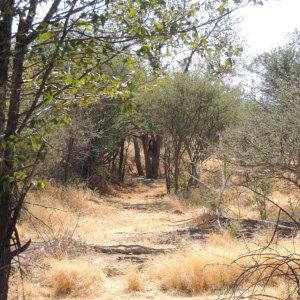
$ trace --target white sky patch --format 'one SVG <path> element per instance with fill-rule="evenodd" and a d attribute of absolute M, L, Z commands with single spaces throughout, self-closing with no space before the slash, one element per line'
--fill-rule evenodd
<path fill-rule="evenodd" d="M 287 41 L 287 34 L 292 32 L 296 28 L 300 30 L 300 0 L 269 0 L 265 2 L 263 6 L 259 5 L 254 6 L 252 5 L 244 8 L 239 11 L 238 16 L 244 19 L 240 25 L 240 36 L 246 40 L 247 44 L 244 48 L 251 56 L 268 51 L 276 47 L 284 45 Z"/>

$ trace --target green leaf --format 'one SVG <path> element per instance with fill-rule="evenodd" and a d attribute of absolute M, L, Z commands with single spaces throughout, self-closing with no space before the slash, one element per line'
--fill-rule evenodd
<path fill-rule="evenodd" d="M 41 34 L 38 39 L 41 41 L 45 41 L 50 39 L 52 37 L 52 33 L 50 32 L 46 32 L 42 34 Z"/>
<path fill-rule="evenodd" d="M 27 158 L 23 155 L 18 155 L 17 158 L 18 161 L 24 163 L 26 162 Z"/>
<path fill-rule="evenodd" d="M 73 80 L 70 74 L 67 74 L 66 76 L 66 80 L 67 84 L 72 84 L 73 82 Z"/>
<path fill-rule="evenodd" d="M 155 26 L 154 27 L 159 30 L 163 29 L 164 27 L 162 23 L 157 23 L 153 25 Z"/>
<path fill-rule="evenodd" d="M 201 48 L 202 47 L 206 46 L 208 42 L 207 41 L 206 39 L 202 38 L 200 44 Z"/>
<path fill-rule="evenodd" d="M 32 182 L 34 183 L 33 184 L 36 188 L 40 189 L 44 189 L 46 187 L 46 183 L 44 181 L 36 180 Z"/>
<path fill-rule="evenodd" d="M 137 13 L 137 12 L 134 8 L 130 7 L 129 10 L 129 16 L 132 17 L 136 15 Z"/>
<path fill-rule="evenodd" d="M 230 66 L 234 65 L 233 64 L 233 62 L 231 58 L 227 58 L 227 61 L 226 59 L 225 65 Z"/>
<path fill-rule="evenodd" d="M 39 139 L 37 135 L 31 135 L 30 139 L 32 148 L 34 151 L 38 150 L 39 146 Z"/>
<path fill-rule="evenodd" d="M 224 5 L 223 4 L 219 6 L 218 10 L 221 16 L 222 15 L 223 15 L 226 9 Z"/>
<path fill-rule="evenodd" d="M 145 31 L 143 27 L 139 26 L 136 28 L 136 32 L 139 36 L 143 36 L 143 35 Z"/>
<path fill-rule="evenodd" d="M 41 151 L 43 152 L 39 152 L 38 158 L 40 161 L 44 161 L 46 157 L 46 151 Z"/>

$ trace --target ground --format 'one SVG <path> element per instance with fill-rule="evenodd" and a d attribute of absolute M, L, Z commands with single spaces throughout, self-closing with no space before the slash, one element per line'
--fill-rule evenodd
<path fill-rule="evenodd" d="M 20 257 L 22 267 L 21 276 L 16 263 L 11 281 L 10 299 L 17 299 L 23 295 L 29 299 L 169 299 L 216 299 L 229 287 L 240 272 L 240 266 L 232 266 L 229 261 L 257 246 L 257 241 L 264 243 L 266 236 L 271 235 L 267 231 L 249 243 L 239 240 L 227 231 L 223 232 L 210 225 L 207 209 L 180 201 L 177 197 L 166 195 L 163 180 L 143 181 L 134 180 L 127 186 L 114 191 L 109 195 L 101 195 L 77 186 L 66 189 L 50 182 L 46 191 L 32 191 L 28 198 L 27 211 L 22 218 L 19 228 L 21 238 L 25 241 L 31 238 L 32 243 L 28 251 Z M 282 239 L 281 243 L 287 248 L 291 241 Z"/>

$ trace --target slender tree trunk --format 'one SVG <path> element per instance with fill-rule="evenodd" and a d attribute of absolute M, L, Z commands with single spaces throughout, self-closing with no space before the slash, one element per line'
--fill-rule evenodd
<path fill-rule="evenodd" d="M 113 155 L 113 157 L 111 163 L 111 173 L 114 177 L 116 174 L 116 159 L 118 155 L 118 151 L 116 151 Z"/>
<path fill-rule="evenodd" d="M 11 262 L 8 256 L 9 252 L 9 243 L 4 244 L 6 245 L 1 245 L 0 254 L 0 300 L 4 300 L 8 299 L 9 283 L 9 279 L 11 267 Z"/>
<path fill-rule="evenodd" d="M 151 159 L 148 152 L 148 148 L 149 138 L 147 134 L 145 134 L 141 137 L 142 139 L 143 149 L 144 153 L 145 163 L 146 174 L 146 178 L 152 178 L 152 170 Z"/>
<path fill-rule="evenodd" d="M 11 53 L 12 27 L 13 19 L 13 1 L 6 1 L 6 3 L 2 1 L 0 11 L 1 15 L 0 26 L 0 110 L 0 134 L 2 137 L 5 131 L 5 138 L 1 137 L 0 154 L 0 300 L 6 300 L 8 297 L 9 283 L 9 279 L 11 268 L 11 251 L 10 246 L 12 219 L 11 209 L 13 205 L 13 194 L 11 184 L 6 180 L 13 173 L 13 153 L 6 144 L 9 139 L 10 134 L 15 132 L 17 124 L 19 111 L 18 106 L 20 100 L 18 92 L 21 86 L 21 80 L 16 78 L 17 75 L 22 77 L 22 66 L 25 50 L 21 51 L 22 45 L 20 44 L 15 48 L 16 53 L 13 62 L 13 76 L 11 82 L 11 89 L 8 116 L 7 113 L 8 95 L 7 90 L 8 80 L 9 64 Z M 15 113 L 16 120 L 8 122 L 12 115 L 12 109 L 16 110 Z"/>
<path fill-rule="evenodd" d="M 179 188 L 179 171 L 180 173 L 179 164 L 179 158 L 177 153 L 176 152 L 174 159 L 174 188 L 175 194 L 178 194 Z"/>
<path fill-rule="evenodd" d="M 156 140 L 157 151 L 156 155 L 152 158 L 152 178 L 158 178 L 159 165 L 160 161 L 160 152 L 162 141 L 162 137 L 161 135 L 157 135 L 155 140 Z"/>
<path fill-rule="evenodd" d="M 99 142 L 99 138 L 95 137 L 89 143 L 89 150 L 87 157 L 83 163 L 82 172 L 81 177 L 82 175 L 82 178 L 89 181 L 90 177 L 93 175 L 94 167 L 95 169 L 96 159 L 98 154 L 96 150 L 98 146 Z"/>
<path fill-rule="evenodd" d="M 12 9 L 13 2 L 9 2 L 1 9 L 1 13 L 0 28 L 1 28 L 0 33 L 0 92 L 0 131 L 2 135 L 4 131 L 5 118 L 6 100 L 7 95 L 6 90 L 6 86 L 8 78 L 10 52 L 12 35 L 12 27 L 13 17 L 11 13 L 9 13 L 9 9 L 13 10 Z M 5 14 L 5 8 L 7 11 Z"/>
<path fill-rule="evenodd" d="M 179 141 L 173 146 L 175 147 L 174 154 L 174 188 L 175 194 L 178 194 L 179 190 L 179 183 L 180 167 L 181 157 L 180 153 L 181 151 L 182 145 L 181 141 Z"/>
<path fill-rule="evenodd" d="M 134 143 L 135 157 L 135 161 L 137 169 L 138 175 L 140 176 L 144 176 L 144 173 L 141 162 L 140 149 L 139 144 L 137 138 L 134 138 L 133 143 Z"/>
<path fill-rule="evenodd" d="M 120 143 L 119 158 L 119 159 L 118 176 L 120 181 L 123 182 L 123 176 L 122 172 L 123 174 L 124 160 L 124 155 L 125 143 L 125 139 L 122 139 Z"/>
<path fill-rule="evenodd" d="M 10 270 L 10 260 L 9 256 L 10 250 L 10 236 L 8 236 L 10 220 L 10 212 L 9 208 L 11 200 L 9 193 L 5 187 L 6 186 L 5 175 L 6 165 L 4 161 L 4 150 L 0 144 L 0 300 L 5 300 L 8 298 L 8 294 Z M 0 134 L 2 135 L 5 130 L 5 114 L 7 98 L 7 88 L 6 88 L 8 76 L 11 39 L 12 15 L 7 13 L 2 14 L 3 10 L 1 10 L 2 19 L 0 21 L 0 87 Z"/>
<path fill-rule="evenodd" d="M 169 144 L 166 141 L 165 145 L 164 160 L 164 167 L 165 175 L 166 185 L 167 193 L 170 194 L 171 190 L 171 153 Z"/>
<path fill-rule="evenodd" d="M 6 300 L 8 296 L 10 270 L 11 270 L 10 246 L 10 236 L 8 236 L 9 232 L 10 216 L 10 211 L 9 206 L 12 200 L 9 191 L 4 191 L 5 182 L 2 181 L 0 184 L 0 239 L 0 300 Z"/>
<path fill-rule="evenodd" d="M 190 164 L 190 175 L 191 173 L 192 177 L 190 177 L 189 181 L 189 185 L 192 186 L 199 186 L 200 174 L 197 169 L 198 161 L 194 159 Z"/>
<path fill-rule="evenodd" d="M 125 172 L 127 160 L 128 149 L 128 145 L 125 149 L 125 141 L 124 144 L 124 155 L 122 167 L 121 176 L 121 181 L 124 182 L 125 176 Z"/>

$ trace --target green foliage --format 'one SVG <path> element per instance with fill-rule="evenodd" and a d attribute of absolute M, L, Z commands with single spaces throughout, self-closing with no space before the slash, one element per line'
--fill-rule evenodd
<path fill-rule="evenodd" d="M 220 81 L 213 82 L 211 79 L 203 78 L 194 74 L 181 74 L 177 73 L 162 80 L 148 92 L 138 94 L 134 102 L 136 107 L 135 122 L 139 124 L 141 132 L 143 130 L 164 136 L 166 141 L 170 144 L 172 167 L 174 179 L 175 191 L 181 181 L 185 187 L 188 180 L 179 180 L 183 178 L 179 170 L 183 165 L 182 163 L 187 159 L 192 166 L 191 174 L 196 177 L 198 176 L 193 167 L 207 159 L 214 152 L 214 148 L 218 141 L 219 135 L 229 124 L 235 122 L 237 111 L 239 104 L 238 93 L 224 84 Z"/>
<path fill-rule="evenodd" d="M 291 92 L 297 88 L 297 83 L 299 82 L 300 74 L 300 53 L 299 34 L 296 30 L 291 38 L 291 42 L 285 46 L 277 48 L 268 53 L 260 54 L 254 61 L 250 67 L 251 71 L 259 76 L 262 82 L 262 86 L 261 91 L 265 96 L 268 103 L 267 104 L 275 103 L 282 104 L 287 101 L 287 95 L 284 91 L 284 89 L 291 89 Z"/>
<path fill-rule="evenodd" d="M 223 141 L 223 149 L 227 154 L 228 158 L 234 158 L 235 162 L 241 166 L 255 170 L 256 174 L 263 178 L 267 177 L 272 178 L 281 178 L 289 181 L 299 186 L 299 175 L 300 123 L 299 90 L 300 74 L 299 70 L 300 62 L 300 49 L 294 45 L 290 44 L 285 47 L 279 48 L 269 53 L 264 54 L 258 57 L 252 67 L 260 74 L 261 88 L 257 96 L 258 99 L 247 106 L 248 113 L 244 115 L 237 127 L 230 130 L 225 134 Z"/>
<path fill-rule="evenodd" d="M 293 183 L 296 187 L 300 188 L 300 169 L 299 164 L 300 150 L 300 109 L 299 105 L 300 59 L 299 34 L 295 33 L 289 45 L 275 49 L 268 53 L 264 53 L 256 58 L 251 66 L 251 70 L 257 75 L 256 87 L 259 87 L 255 95 L 256 99 L 247 103 L 244 113 L 240 115 L 240 120 L 235 126 L 226 130 L 221 140 L 220 150 L 227 160 L 236 165 L 239 175 L 245 176 L 245 180 L 242 184 L 254 192 L 253 200 L 259 212 L 262 219 L 266 219 L 268 215 L 267 207 L 268 199 L 273 190 L 272 181 L 278 179 Z M 255 91 L 255 85 L 252 90 Z"/>

